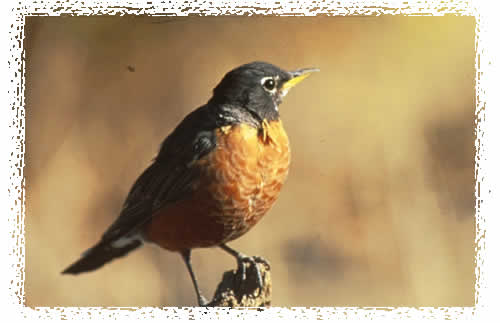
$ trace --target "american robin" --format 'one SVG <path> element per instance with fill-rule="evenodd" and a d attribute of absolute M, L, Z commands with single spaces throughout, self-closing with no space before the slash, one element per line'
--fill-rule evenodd
<path fill-rule="evenodd" d="M 244 280 L 246 261 L 255 266 L 256 257 L 249 257 L 229 247 L 226 243 L 239 237 L 251 229 L 273 205 L 287 176 L 290 160 L 289 140 L 281 122 L 278 106 L 289 90 L 318 69 L 301 69 L 289 72 L 265 62 L 253 62 L 236 68 L 225 75 L 221 82 L 216 86 L 208 103 L 191 112 L 162 143 L 158 155 L 151 164 L 134 183 L 119 216 L 95 246 L 84 252 L 81 258 L 64 270 L 62 274 L 77 274 L 97 269 L 112 260 L 123 256 L 147 242 L 152 242 L 167 250 L 179 252 L 188 268 L 200 306 L 207 304 L 200 292 L 191 264 L 191 250 L 195 248 L 219 247 L 235 257 Z M 260 284 L 262 279 L 256 266 Z"/>

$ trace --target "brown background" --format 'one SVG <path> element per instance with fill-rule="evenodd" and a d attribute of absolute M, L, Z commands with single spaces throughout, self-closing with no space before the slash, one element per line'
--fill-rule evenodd
<path fill-rule="evenodd" d="M 470 17 L 223 17 L 159 18 L 142 17 L 64 18 L 56 17 L 28 18 L 26 29 L 26 302 L 28 306 L 188 306 L 196 304 L 194 291 L 180 256 L 150 245 L 93 273 L 72 277 L 58 274 L 93 244 L 117 215 L 130 186 L 155 155 L 161 141 L 188 112 L 208 101 L 213 87 L 227 71 L 245 62 L 264 60 L 288 69 L 316 66 L 322 70 L 292 90 L 280 109 L 291 141 L 293 157 L 289 178 L 277 203 L 257 227 L 231 245 L 247 254 L 264 256 L 272 263 L 274 306 L 472 306 L 474 302 L 474 18 Z M 196 250 L 192 258 L 205 295 L 211 296 L 222 272 L 236 266 L 233 259 L 218 249 Z"/>

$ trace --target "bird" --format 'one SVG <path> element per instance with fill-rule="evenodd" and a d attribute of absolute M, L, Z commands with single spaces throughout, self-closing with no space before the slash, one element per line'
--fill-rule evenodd
<path fill-rule="evenodd" d="M 260 287 L 262 288 L 262 276 L 255 262 L 261 257 L 250 257 L 229 247 L 227 243 L 241 237 L 259 222 L 275 202 L 288 175 L 290 160 L 290 149 L 289 140 L 281 119 L 279 107 L 289 90 L 318 69 L 308 68 L 287 71 L 269 63 L 258 61 L 238 66 L 227 73 L 213 90 L 212 96 L 207 103 L 189 113 L 162 142 L 156 156 L 131 187 L 119 215 L 94 246 L 85 251 L 78 260 L 63 270 L 62 274 L 78 274 L 96 270 L 114 259 L 122 257 L 147 243 L 155 244 L 166 250 L 180 253 L 190 275 L 199 306 L 206 306 L 208 302 L 201 293 L 191 262 L 192 249 L 218 247 L 236 258 L 238 268 L 243 280 L 245 276 L 245 262 L 255 266 Z"/>

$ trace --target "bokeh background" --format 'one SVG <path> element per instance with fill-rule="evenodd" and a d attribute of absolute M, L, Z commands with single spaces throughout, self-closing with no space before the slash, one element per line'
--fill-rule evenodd
<path fill-rule="evenodd" d="M 261 59 L 288 69 L 314 66 L 322 69 L 290 92 L 280 110 L 291 141 L 293 158 L 289 178 L 276 205 L 252 231 L 230 245 L 248 254 L 265 256 L 272 264 L 274 306 L 472 306 L 474 302 L 474 186 L 474 75 L 474 39 L 475 21 L 473 17 L 382 17 L 37 17 L 28 18 L 26 28 L 26 260 L 25 292 L 27 306 L 193 306 L 196 300 L 189 276 L 179 255 L 149 245 L 92 273 L 79 276 L 63 276 L 59 273 L 97 240 L 118 214 L 130 186 L 155 155 L 162 140 L 188 112 L 208 101 L 211 91 L 226 72 L 243 63 Z M 236 267 L 233 258 L 217 249 L 196 250 L 192 258 L 205 295 L 211 296 L 224 271 Z"/>

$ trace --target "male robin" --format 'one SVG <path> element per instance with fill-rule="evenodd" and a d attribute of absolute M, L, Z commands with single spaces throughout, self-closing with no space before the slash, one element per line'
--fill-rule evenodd
<path fill-rule="evenodd" d="M 245 270 L 244 262 L 249 262 L 257 268 L 258 278 L 262 288 L 262 279 L 255 263 L 256 257 L 249 257 L 225 245 L 251 229 L 273 205 L 287 176 L 290 160 L 289 140 L 281 122 L 278 107 L 288 90 L 318 69 L 302 69 L 289 72 L 265 62 L 253 62 L 236 68 L 225 75 L 221 82 L 214 88 L 212 98 L 204 105 L 190 113 L 163 142 L 156 158 L 136 181 L 124 203 L 121 213 L 95 246 L 84 252 L 80 259 L 64 270 L 62 274 L 77 274 L 97 269 L 112 260 L 123 256 L 147 242 L 152 242 L 167 250 L 180 252 L 191 276 L 200 306 L 207 304 L 199 289 L 190 261 L 191 250 L 195 248 L 219 247 L 235 257 L 244 280 Z"/>

